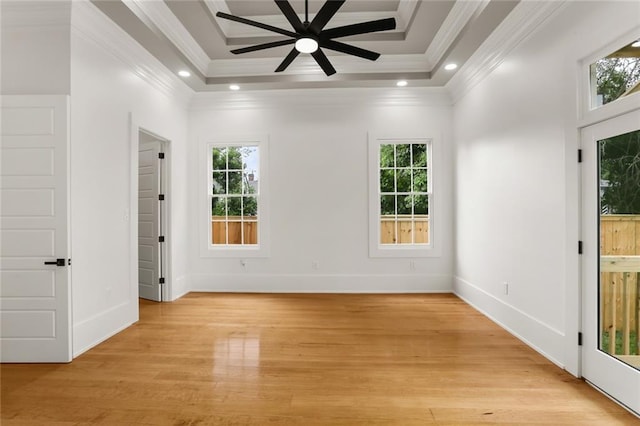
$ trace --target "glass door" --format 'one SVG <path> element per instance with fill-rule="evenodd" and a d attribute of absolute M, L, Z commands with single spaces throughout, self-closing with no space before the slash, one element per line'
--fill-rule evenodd
<path fill-rule="evenodd" d="M 635 412 L 640 414 L 640 348 L 639 344 L 640 318 L 639 294 L 640 286 L 640 111 L 635 111 L 586 128 L 582 132 L 583 165 L 582 170 L 583 260 L 583 347 L 582 352 L 584 378 Z"/>

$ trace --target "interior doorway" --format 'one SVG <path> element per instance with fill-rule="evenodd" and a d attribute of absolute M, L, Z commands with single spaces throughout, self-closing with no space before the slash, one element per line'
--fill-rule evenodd
<path fill-rule="evenodd" d="M 167 216 L 167 156 L 166 149 L 168 141 L 140 128 L 138 135 L 138 276 L 139 298 L 160 302 L 169 299 L 165 288 L 167 284 L 167 252 L 165 245 L 168 237 L 166 220 Z"/>

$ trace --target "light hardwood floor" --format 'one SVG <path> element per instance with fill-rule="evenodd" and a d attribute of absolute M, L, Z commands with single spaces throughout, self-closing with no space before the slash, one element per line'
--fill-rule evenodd
<path fill-rule="evenodd" d="M 635 425 L 640 421 L 584 383 L 561 370 L 453 295 L 277 295 L 192 293 L 173 303 L 141 302 L 139 322 L 66 365 L 1 365 L 1 425 L 143 424 L 152 425 L 409 425 L 526 424 L 567 425 Z"/>

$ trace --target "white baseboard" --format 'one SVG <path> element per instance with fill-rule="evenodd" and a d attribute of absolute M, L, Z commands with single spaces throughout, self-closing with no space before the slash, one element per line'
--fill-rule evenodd
<path fill-rule="evenodd" d="M 135 303 L 128 301 L 93 316 L 73 326 L 73 357 L 76 357 L 118 333 L 133 324 L 138 320 L 138 306 L 136 299 Z"/>
<path fill-rule="evenodd" d="M 224 292 L 290 293 L 449 293 L 453 291 L 451 275 L 356 275 L 338 274 L 334 275 L 324 274 L 305 275 L 283 274 L 279 275 L 275 274 L 195 274 L 190 277 L 191 285 L 191 291 Z"/>
<path fill-rule="evenodd" d="M 189 278 L 190 277 L 186 276 L 179 277 L 172 283 L 168 301 L 174 301 L 180 298 L 190 292 Z"/>
<path fill-rule="evenodd" d="M 561 332 L 520 310 L 508 304 L 462 278 L 454 277 L 453 290 L 455 294 L 484 315 L 558 366 L 564 369 L 564 361 L 565 335 Z"/>

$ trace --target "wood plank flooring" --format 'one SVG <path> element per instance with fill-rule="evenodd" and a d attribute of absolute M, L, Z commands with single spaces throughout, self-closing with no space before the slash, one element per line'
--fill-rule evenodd
<path fill-rule="evenodd" d="M 526 425 L 636 425 L 640 421 L 584 383 L 564 372 L 453 295 L 272 295 L 192 293 L 173 303 L 141 302 L 140 322 L 65 365 L 1 365 L 1 425 L 403 425 L 462 425 L 479 424 Z"/>

